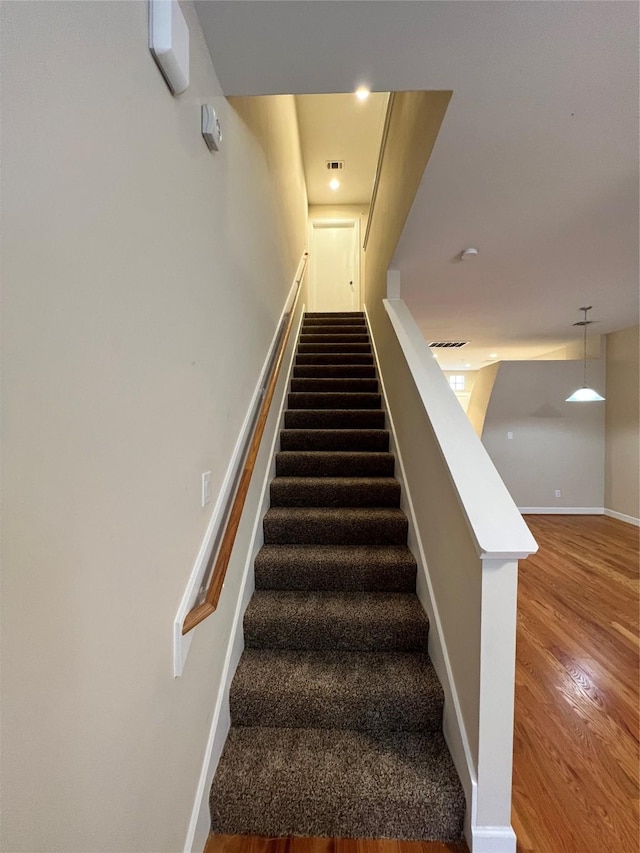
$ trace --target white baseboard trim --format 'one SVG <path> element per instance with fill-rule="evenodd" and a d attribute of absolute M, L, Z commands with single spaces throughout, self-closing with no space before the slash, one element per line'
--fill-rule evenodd
<path fill-rule="evenodd" d="M 471 845 L 472 853 L 516 853 L 517 841 L 515 833 L 511 826 L 487 826 L 472 829 L 472 840 Z"/>
<path fill-rule="evenodd" d="M 605 515 L 630 524 L 635 526 L 640 527 L 640 518 L 635 518 L 635 517 L 606 508 L 605 507 L 604 512 Z"/>
<path fill-rule="evenodd" d="M 240 590 L 228 643 L 223 671 L 197 789 L 183 853 L 202 853 L 210 832 L 209 794 L 214 777 L 230 727 L 229 693 L 232 680 L 244 648 L 243 625 L 243 616 L 254 590 L 254 580 L 253 569 L 255 558 L 263 543 L 262 521 L 270 502 L 269 484 L 275 475 L 275 454 L 284 417 L 284 411 L 295 355 L 295 346 L 293 346 L 286 368 L 286 376 L 279 403 L 278 416 L 269 451 L 269 462 L 261 488 L 259 508 L 252 531 L 249 550 L 243 573 Z M 301 309 L 299 321 L 293 335 L 293 341 L 298 340 L 305 308 L 304 304 Z"/>
<path fill-rule="evenodd" d="M 604 507 L 562 507 L 554 506 L 552 507 L 517 507 L 521 514 L 543 514 L 566 515 L 601 515 L 605 513 Z"/>
<path fill-rule="evenodd" d="M 418 564 L 417 595 L 429 618 L 434 630 L 429 632 L 429 655 L 442 685 L 445 695 L 443 715 L 443 733 L 465 793 L 467 807 L 465 817 L 465 835 L 471 848 L 471 827 L 477 799 L 477 778 L 449 658 L 441 621 L 430 579 L 426 558 L 416 522 L 416 515 L 406 476 L 406 471 L 398 445 L 395 427 L 389 408 L 385 385 L 379 370 L 378 355 L 366 307 L 364 311 L 374 354 L 382 398 L 391 437 L 391 449 L 398 463 L 395 475 L 401 484 L 401 507 L 407 516 L 409 525 L 408 544 Z M 472 853 L 476 853 L 476 849 L 472 847 Z"/>

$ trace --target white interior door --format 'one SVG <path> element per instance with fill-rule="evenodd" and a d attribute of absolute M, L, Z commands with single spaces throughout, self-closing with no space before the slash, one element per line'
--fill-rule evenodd
<path fill-rule="evenodd" d="M 311 311 L 322 312 L 360 311 L 359 252 L 359 222 L 355 220 L 343 221 L 316 221 L 311 223 L 312 237 L 311 241 L 310 290 L 309 299 Z"/>

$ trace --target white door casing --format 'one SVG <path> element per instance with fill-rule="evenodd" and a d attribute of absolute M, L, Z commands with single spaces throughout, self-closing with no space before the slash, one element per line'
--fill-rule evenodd
<path fill-rule="evenodd" d="M 349 220 L 316 220 L 310 222 L 310 273 L 309 310 L 313 312 L 346 311 L 360 311 L 360 266 L 359 237 L 360 224 L 358 218 Z"/>

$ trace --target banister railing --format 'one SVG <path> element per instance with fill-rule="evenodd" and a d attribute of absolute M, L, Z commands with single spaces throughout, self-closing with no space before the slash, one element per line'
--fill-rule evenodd
<path fill-rule="evenodd" d="M 196 604 L 186 615 L 181 629 L 184 636 L 216 610 L 234 545 L 256 460 L 273 398 L 294 319 L 301 284 L 304 277 L 309 254 L 305 252 L 296 280 L 288 311 L 282 317 L 266 382 L 263 399 L 252 429 L 248 437 L 236 486 L 231 492 L 218 539 L 219 545 L 212 552 Z"/>
<path fill-rule="evenodd" d="M 395 453 L 404 480 L 419 568 L 417 593 L 431 619 L 429 654 L 445 691 L 443 731 L 467 798 L 465 832 L 470 849 L 484 853 L 516 853 L 516 839 L 511 824 L 511 802 L 518 560 L 537 551 L 536 543 L 476 433 L 451 390 L 408 306 L 400 298 L 382 301 L 393 332 L 386 338 L 379 336 L 378 362 L 396 443 Z"/>

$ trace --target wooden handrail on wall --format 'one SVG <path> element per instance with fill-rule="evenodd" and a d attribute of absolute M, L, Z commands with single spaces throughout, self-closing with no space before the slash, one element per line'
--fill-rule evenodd
<path fill-rule="evenodd" d="M 289 312 L 282 318 L 279 341 L 270 372 L 264 396 L 245 457 L 244 466 L 236 487 L 225 527 L 215 558 L 204 600 L 191 609 L 185 618 L 181 633 L 186 634 L 216 610 L 236 537 L 251 479 L 283 360 L 284 354 L 293 324 L 295 309 L 309 254 L 305 253 L 299 278 L 295 281 L 296 287 Z"/>

